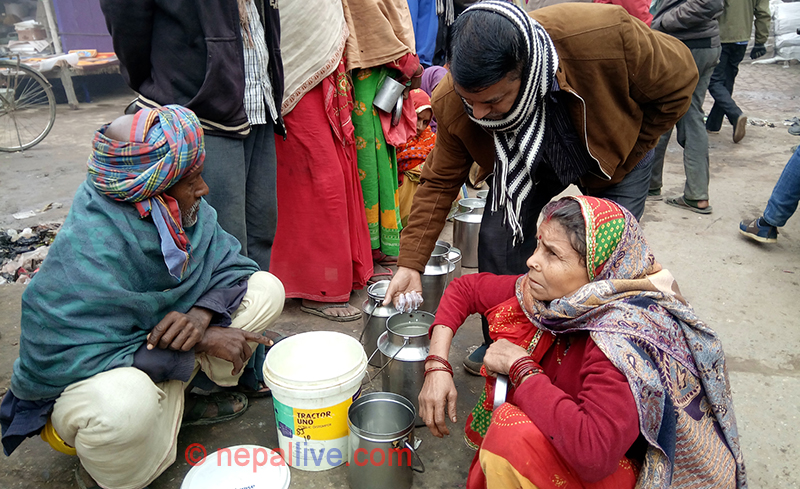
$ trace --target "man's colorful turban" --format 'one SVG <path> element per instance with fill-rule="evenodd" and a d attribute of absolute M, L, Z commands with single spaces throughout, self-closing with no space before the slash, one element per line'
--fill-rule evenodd
<path fill-rule="evenodd" d="M 142 218 L 151 215 L 160 235 L 162 251 L 171 274 L 179 280 L 182 276 L 192 249 L 182 227 L 180 211 L 177 201 L 163 192 L 202 166 L 205 155 L 202 130 L 199 121 L 193 112 L 181 106 L 169 105 L 158 109 L 143 109 L 135 114 L 131 128 L 130 141 L 117 141 L 104 136 L 109 125 L 104 126 L 96 132 L 93 144 L 93 151 L 88 162 L 90 180 L 97 190 L 112 199 L 133 204 Z"/>

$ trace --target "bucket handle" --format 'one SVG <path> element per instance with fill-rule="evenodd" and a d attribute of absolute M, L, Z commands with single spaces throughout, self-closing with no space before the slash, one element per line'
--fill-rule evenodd
<path fill-rule="evenodd" d="M 361 334 L 359 340 L 359 344 L 360 342 L 363 346 L 363 337 L 375 310 L 378 306 L 378 304 L 376 304 L 372 309 L 369 314 L 365 322 L 364 323 Z M 372 357 L 377 352 L 377 348 L 376 350 L 370 357 L 368 361 L 371 361 Z"/>
<path fill-rule="evenodd" d="M 442 292 L 444 295 L 444 289 L 446 289 L 452 279 L 450 274 L 454 275 L 456 266 L 455 261 L 451 261 L 449 257 L 449 252 L 445 259 L 447 261 L 448 265 L 447 271 L 445 279 L 445 286 Z M 450 269 L 452 265 L 452 270 Z"/>
<path fill-rule="evenodd" d="M 411 468 L 414 472 L 421 473 L 425 473 L 425 468 L 424 464 L 415 449 L 420 447 L 420 443 L 416 443 L 416 447 L 412 446 L 407 439 L 404 442 L 405 447 L 409 449 L 413 454 L 416 460 L 419 464 L 421 468 L 416 467 L 412 464 Z"/>
<path fill-rule="evenodd" d="M 460 211 L 455 213 L 450 219 L 455 219 L 455 218 L 467 215 L 475 214 L 473 211 L 481 208 L 474 208 L 470 210 L 462 212 Z"/>
<path fill-rule="evenodd" d="M 390 359 L 390 360 L 385 363 L 365 385 L 369 385 L 396 357 L 404 347 L 408 345 L 409 341 L 409 337 L 404 336 L 404 341 L 402 346 L 398 350 Z M 377 348 L 368 359 L 368 364 L 377 352 L 378 352 L 379 348 Z"/>

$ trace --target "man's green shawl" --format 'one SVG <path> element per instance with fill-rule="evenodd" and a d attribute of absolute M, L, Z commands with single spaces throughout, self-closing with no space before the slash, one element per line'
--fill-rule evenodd
<path fill-rule="evenodd" d="M 214 209 L 202 200 L 196 225 L 185 230 L 193 249 L 189 264 L 182 281 L 171 276 L 164 262 L 157 229 L 150 218 L 141 219 L 133 205 L 114 201 L 100 194 L 86 181 L 78 189 L 70 211 L 40 270 L 27 287 L 22 297 L 20 355 L 14 366 L 11 389 L 16 397 L 26 400 L 54 399 L 69 385 L 104 371 L 132 365 L 134 352 L 141 346 L 154 326 L 170 311 L 186 312 L 210 289 L 232 287 L 259 269 L 255 262 L 239 254 L 240 246 L 237 240 L 218 226 Z"/>

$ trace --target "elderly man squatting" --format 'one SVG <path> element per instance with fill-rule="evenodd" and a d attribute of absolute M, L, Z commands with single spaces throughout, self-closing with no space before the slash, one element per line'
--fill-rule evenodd
<path fill-rule="evenodd" d="M 120 118 L 96 132 L 87 180 L 78 189 L 69 214 L 39 272 L 23 294 L 19 359 L 15 362 L 11 388 L 0 405 L 4 453 L 10 455 L 25 439 L 44 430 L 62 451 L 75 451 L 84 471 L 77 474 L 84 486 L 127 489 L 144 488 L 176 460 L 177 434 L 182 424 L 211 424 L 241 415 L 247 406 L 247 397 L 237 392 L 224 392 L 206 397 L 184 395 L 187 384 L 200 369 L 219 386 L 235 386 L 256 344 L 271 345 L 271 340 L 262 334 L 283 310 L 284 294 L 280 281 L 240 254 L 239 242 L 218 225 L 215 211 L 201 198 L 209 191 L 202 177 L 204 154 L 203 133 L 195 114 L 179 106 L 167 106 Z"/>

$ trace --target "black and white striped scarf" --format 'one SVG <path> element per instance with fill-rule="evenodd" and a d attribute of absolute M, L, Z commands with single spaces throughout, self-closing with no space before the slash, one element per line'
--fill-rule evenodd
<path fill-rule="evenodd" d="M 504 219 L 514 234 L 514 242 L 524 240 L 522 225 L 520 221 L 521 210 L 532 195 L 537 158 L 545 140 L 546 114 L 546 104 L 544 98 L 551 88 L 558 64 L 558 56 L 550 37 L 541 25 L 530 17 L 520 8 L 504 1 L 491 0 L 474 4 L 465 11 L 482 10 L 493 12 L 506 17 L 522 33 L 527 62 L 523 70 L 520 91 L 517 101 L 505 118 L 498 120 L 475 119 L 470 113 L 470 118 L 480 126 L 492 132 L 495 144 L 496 156 L 491 208 L 493 213 L 505 206 L 506 214 Z"/>

